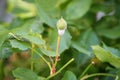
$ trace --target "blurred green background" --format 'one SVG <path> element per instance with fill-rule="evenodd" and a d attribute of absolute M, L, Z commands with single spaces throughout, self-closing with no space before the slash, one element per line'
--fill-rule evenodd
<path fill-rule="evenodd" d="M 57 39 L 57 31 L 56 24 L 57 20 L 61 18 L 61 16 L 65 19 L 68 25 L 67 31 L 66 32 L 64 36 L 62 36 L 61 44 L 59 52 L 60 54 L 60 61 L 57 66 L 57 70 L 61 67 L 69 60 L 74 57 L 75 61 L 73 62 L 65 69 L 59 74 L 50 80 L 71 80 L 73 79 L 65 76 L 72 76 L 77 77 L 72 80 L 74 80 L 79 79 L 80 75 L 87 66 L 93 61 L 95 62 L 95 65 L 92 65 L 88 71 L 87 70 L 87 74 L 98 73 L 111 73 L 116 75 L 120 75 L 120 64 L 119 66 L 120 58 L 120 4 L 120 0 L 0 0 L 0 80 L 15 80 L 15 77 L 13 77 L 12 70 L 16 69 L 18 67 L 24 67 L 30 69 L 30 64 L 31 60 L 30 56 L 30 52 L 24 44 L 29 43 L 28 41 L 24 40 L 19 44 L 15 40 L 15 38 L 10 36 L 9 33 L 13 33 L 19 37 L 19 35 L 28 35 L 31 31 L 33 32 L 35 37 L 31 37 L 27 38 L 29 41 L 33 41 L 33 43 L 38 44 L 39 44 L 39 39 L 36 39 L 37 35 L 35 34 L 40 34 L 43 39 L 43 44 L 45 41 L 45 47 L 50 51 L 55 51 Z M 34 62 L 35 60 L 34 71 L 35 73 L 40 76 L 47 77 L 49 74 L 49 70 L 46 64 L 36 55 L 34 55 Z M 99 56 L 96 54 L 94 54 L 95 50 L 91 48 L 91 46 L 98 45 L 102 46 L 104 44 L 107 48 L 104 48 L 111 52 L 110 56 L 106 56 L 104 57 L 108 59 L 103 61 L 103 57 Z M 115 78 L 109 77 L 99 76 L 101 77 L 98 76 L 90 78 L 87 80 L 115 80 Z M 48 53 L 47 56 L 43 54 L 44 57 L 49 60 Z M 112 60 L 113 58 L 113 62 L 111 62 Z M 72 72 L 71 74 L 69 73 Z"/>

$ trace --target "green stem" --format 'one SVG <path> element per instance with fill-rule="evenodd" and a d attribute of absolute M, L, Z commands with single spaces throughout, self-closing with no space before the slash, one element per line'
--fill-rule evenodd
<path fill-rule="evenodd" d="M 4 78 L 4 70 L 3 72 L 4 68 L 4 64 L 3 66 L 4 63 L 4 60 L 2 59 L 0 59 L 0 80 L 3 80 Z"/>
<path fill-rule="evenodd" d="M 32 51 L 32 58 L 33 56 L 33 52 L 37 53 L 43 60 L 48 66 L 50 70 L 52 69 L 50 64 L 39 52 L 34 49 L 30 47 L 29 47 Z M 19 38 L 12 33 L 8 33 L 17 39 L 20 40 Z M 31 65 L 31 69 L 32 71 L 33 67 L 34 62 L 32 60 Z"/>
<path fill-rule="evenodd" d="M 49 62 L 37 51 L 34 49 L 33 50 L 34 52 L 39 55 L 48 66 L 51 71 L 51 66 Z"/>
<path fill-rule="evenodd" d="M 56 50 L 56 54 L 55 65 L 56 66 L 59 59 L 59 56 L 58 58 L 59 54 L 58 55 L 59 51 L 59 50 L 61 37 L 62 36 L 58 35 L 57 42 Z"/>
<path fill-rule="evenodd" d="M 48 76 L 47 80 L 48 80 L 53 77 L 60 73 L 60 72 L 72 62 L 75 60 L 73 58 L 67 62 L 63 67 L 58 70 L 55 74 Z"/>
<path fill-rule="evenodd" d="M 33 72 L 34 64 L 34 60 L 32 59 L 34 59 L 33 55 L 34 57 L 34 51 L 33 53 L 34 45 L 32 42 L 31 46 L 32 44 L 31 53 L 31 69 Z"/>
<path fill-rule="evenodd" d="M 85 74 L 92 65 L 91 62 L 87 67 L 82 73 L 80 76 L 80 78 L 85 75 Z"/>
<path fill-rule="evenodd" d="M 96 74 L 87 75 L 81 78 L 80 80 L 84 80 L 91 77 L 98 76 L 107 76 L 116 77 L 116 75 L 104 73 L 94 73 Z"/>
<path fill-rule="evenodd" d="M 10 32 L 10 33 L 8 34 L 12 36 L 18 40 L 19 40 L 21 39 L 17 37 L 17 36 Z"/>

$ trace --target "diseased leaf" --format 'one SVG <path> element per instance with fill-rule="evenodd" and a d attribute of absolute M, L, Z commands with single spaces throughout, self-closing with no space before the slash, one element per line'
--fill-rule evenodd
<path fill-rule="evenodd" d="M 71 2 L 67 7 L 65 12 L 66 14 L 66 18 L 71 19 L 76 19 L 80 18 L 85 15 L 85 14 L 89 9 L 92 2 L 92 0 L 75 0 L 71 1 Z"/>
<path fill-rule="evenodd" d="M 116 68 L 120 68 L 120 63 L 119 65 L 120 61 L 120 56 L 116 55 L 115 53 L 117 52 L 115 51 L 116 52 L 112 51 L 112 53 L 109 49 L 105 49 L 97 45 L 96 46 L 92 46 L 92 48 L 94 52 L 94 53 L 98 59 L 102 61 L 103 62 L 107 62 L 116 67 Z M 119 50 L 119 52 L 120 52 L 120 51 Z"/>

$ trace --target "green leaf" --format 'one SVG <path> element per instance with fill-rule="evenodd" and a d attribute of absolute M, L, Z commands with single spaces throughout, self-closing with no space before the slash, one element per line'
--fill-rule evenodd
<path fill-rule="evenodd" d="M 11 32 L 14 33 L 15 35 L 26 35 L 26 34 L 29 34 L 30 32 L 31 31 L 35 33 L 42 33 L 44 29 L 42 25 L 42 22 L 40 22 L 39 20 L 33 20 L 34 19 L 30 20 L 23 23 L 22 21 L 20 25 L 20 20 L 18 20 L 17 19 L 10 25 L 10 27 L 13 27 L 9 32 Z M 14 25 L 15 27 L 13 27 Z M 19 23 L 18 23 L 19 22 Z M 19 24 L 19 25 L 18 24 Z"/>
<path fill-rule="evenodd" d="M 52 56 L 52 57 L 56 56 L 55 52 L 53 51 L 51 51 L 46 49 L 40 48 L 40 51 L 44 54 L 48 56 Z"/>
<path fill-rule="evenodd" d="M 5 54 L 7 53 L 11 53 L 11 50 L 9 51 L 10 48 L 4 47 L 2 46 L 8 35 L 8 31 L 5 30 L 5 31 L 2 29 L 1 29 L 1 25 L 0 28 L 1 32 L 0 30 L 0 58 L 3 58 L 8 57 L 9 54 Z"/>
<path fill-rule="evenodd" d="M 80 38 L 79 36 L 78 39 L 72 42 L 72 47 L 79 51 L 80 52 L 81 52 L 90 56 L 91 56 L 92 52 L 91 47 L 89 46 L 99 44 L 99 40 L 96 34 L 95 35 L 95 31 L 94 33 L 91 29 L 89 29 L 80 34 Z"/>
<path fill-rule="evenodd" d="M 109 47 L 104 44 L 103 43 L 103 48 L 109 51 L 115 55 L 120 57 L 120 51 L 117 49 Z"/>
<path fill-rule="evenodd" d="M 33 33 L 25 35 L 20 35 L 20 38 L 18 38 L 22 40 L 22 37 L 24 41 L 19 41 L 21 40 L 17 41 L 19 40 L 10 40 L 10 42 L 13 48 L 17 48 L 21 50 L 28 50 L 26 49 L 30 48 L 31 43 L 37 44 L 36 45 L 45 47 L 45 42 L 42 38 L 40 34 L 36 33 Z M 30 43 L 29 43 L 24 40 L 28 40 Z"/>
<path fill-rule="evenodd" d="M 36 6 L 38 13 L 39 16 L 42 21 L 47 24 L 51 27 L 55 27 L 56 25 L 55 24 L 56 22 L 51 18 L 50 17 L 48 14 L 48 13 L 45 12 L 43 8 L 42 10 L 42 7 L 40 5 L 38 0 L 35 0 Z M 46 3 L 47 1 L 44 2 Z M 42 0 L 42 1 L 43 1 L 44 0 Z M 41 2 L 40 1 L 40 3 L 41 3 Z M 51 3 L 51 2 L 50 1 L 50 3 Z M 52 5 L 52 7 L 53 7 L 53 6 Z M 50 8 L 50 7 L 49 6 L 49 8 Z M 45 5 L 46 5 L 46 4 L 45 4 Z"/>
<path fill-rule="evenodd" d="M 110 27 L 110 29 L 106 29 L 98 30 L 99 35 L 104 36 L 111 39 L 115 39 L 120 38 L 120 26 L 118 26 L 111 29 Z"/>
<path fill-rule="evenodd" d="M 40 80 L 46 80 L 46 78 L 40 76 L 39 79 Z"/>
<path fill-rule="evenodd" d="M 57 1 L 56 6 L 59 7 L 61 6 L 59 5 L 61 5 L 68 1 L 69 0 L 55 0 Z"/>
<path fill-rule="evenodd" d="M 77 79 L 74 73 L 70 71 L 66 71 L 66 72 L 64 76 L 61 80 L 77 80 Z"/>
<path fill-rule="evenodd" d="M 74 42 L 72 44 L 73 49 L 74 48 L 80 52 L 84 53 L 90 56 L 91 52 L 87 50 L 86 49 L 85 47 L 81 45 Z"/>
<path fill-rule="evenodd" d="M 36 12 L 35 5 L 34 4 L 23 1 L 11 1 L 9 0 L 9 4 L 13 5 L 12 6 L 11 10 L 12 8 L 12 13 L 14 13 L 14 15 L 18 17 L 26 19 L 24 18 L 30 18 L 36 16 Z"/>
<path fill-rule="evenodd" d="M 30 29 L 31 29 L 33 33 L 41 33 L 45 30 L 44 29 L 42 22 L 39 20 L 33 20 L 35 21 L 31 20 L 33 21 L 30 27 Z"/>
<path fill-rule="evenodd" d="M 60 9 L 59 4 L 63 3 L 65 0 L 64 1 L 62 0 L 50 0 L 44 1 L 46 0 L 36 0 L 37 3 L 42 10 L 52 19 L 56 18 L 57 17 L 61 17 L 60 13 Z M 50 5 L 47 5 L 48 4 Z M 38 7 L 38 9 L 39 9 L 39 8 Z M 41 14 L 41 13 L 40 12 L 40 14 Z"/>
<path fill-rule="evenodd" d="M 30 30 L 31 22 L 32 21 L 27 21 L 29 22 L 26 22 L 20 26 L 17 27 L 10 30 L 10 32 L 16 35 L 24 35 L 29 34 L 31 29 Z"/>
<path fill-rule="evenodd" d="M 22 37 L 37 45 L 45 45 L 45 42 L 42 38 L 40 34 L 36 33 L 31 33 L 27 35 L 22 35 Z"/>
<path fill-rule="evenodd" d="M 120 68 L 117 72 L 118 75 L 117 75 L 115 80 L 120 80 Z"/>
<path fill-rule="evenodd" d="M 4 66 L 4 60 L 2 59 L 0 59 L 0 79 L 3 80 L 4 78 L 4 68 L 3 70 Z"/>
<path fill-rule="evenodd" d="M 67 30 L 63 36 L 61 36 L 60 46 L 59 50 L 59 54 L 60 54 L 64 51 L 70 47 L 71 43 L 71 38 L 72 38 L 69 32 Z M 56 49 L 57 40 L 58 34 L 57 30 L 55 30 L 51 32 L 49 36 L 49 37 L 50 42 L 49 40 L 50 47 L 53 48 L 51 49 L 55 51 Z"/>
<path fill-rule="evenodd" d="M 27 50 L 30 46 L 30 44 L 26 42 L 15 40 L 10 40 L 10 45 L 11 43 L 12 48 L 18 48 L 20 50 Z"/>
<path fill-rule="evenodd" d="M 5 58 L 7 58 L 13 54 L 11 47 L 9 42 L 4 42 L 0 49 L 1 49 L 0 52 L 0 59 Z"/>
<path fill-rule="evenodd" d="M 75 0 L 71 1 L 71 2 L 67 7 L 65 13 L 66 13 L 66 17 L 69 19 L 76 19 L 80 18 L 85 15 L 85 13 L 89 10 L 92 0 Z"/>
<path fill-rule="evenodd" d="M 105 49 L 97 45 L 96 46 L 92 46 L 92 48 L 94 52 L 94 53 L 98 59 L 102 61 L 103 62 L 107 62 L 116 67 L 116 68 L 120 68 L 120 63 L 119 65 L 120 61 L 120 56 L 119 56 L 115 54 L 116 52 L 117 51 L 113 52 L 108 49 Z M 120 53 L 120 52 L 119 51 L 119 53 Z"/>
<path fill-rule="evenodd" d="M 78 67 L 78 68 L 82 65 L 83 65 L 88 62 L 89 59 L 90 61 L 91 57 L 85 54 L 81 54 L 77 51 L 73 51 L 74 55 L 73 53 L 74 60 L 75 58 L 74 62 L 76 63 L 76 67 Z"/>
<path fill-rule="evenodd" d="M 7 37 L 8 35 L 8 30 L 6 29 L 1 25 L 0 26 L 0 48 Z"/>
<path fill-rule="evenodd" d="M 33 3 L 35 1 L 31 0 L 22 0 L 30 3 Z"/>
<path fill-rule="evenodd" d="M 39 78 L 35 73 L 28 69 L 22 68 L 18 68 L 14 70 L 13 73 L 14 77 L 15 77 L 21 80 L 39 80 Z"/>

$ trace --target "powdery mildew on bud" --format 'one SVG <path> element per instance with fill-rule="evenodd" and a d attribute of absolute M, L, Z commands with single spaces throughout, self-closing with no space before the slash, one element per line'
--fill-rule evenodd
<path fill-rule="evenodd" d="M 65 32 L 65 31 L 67 28 L 67 24 L 65 20 L 61 17 L 61 19 L 59 19 L 57 23 L 58 35 L 62 36 Z"/>
<path fill-rule="evenodd" d="M 90 63 L 95 64 L 95 62 L 93 61 Z"/>
<path fill-rule="evenodd" d="M 58 30 L 58 33 L 61 37 L 65 32 L 65 30 Z"/>

